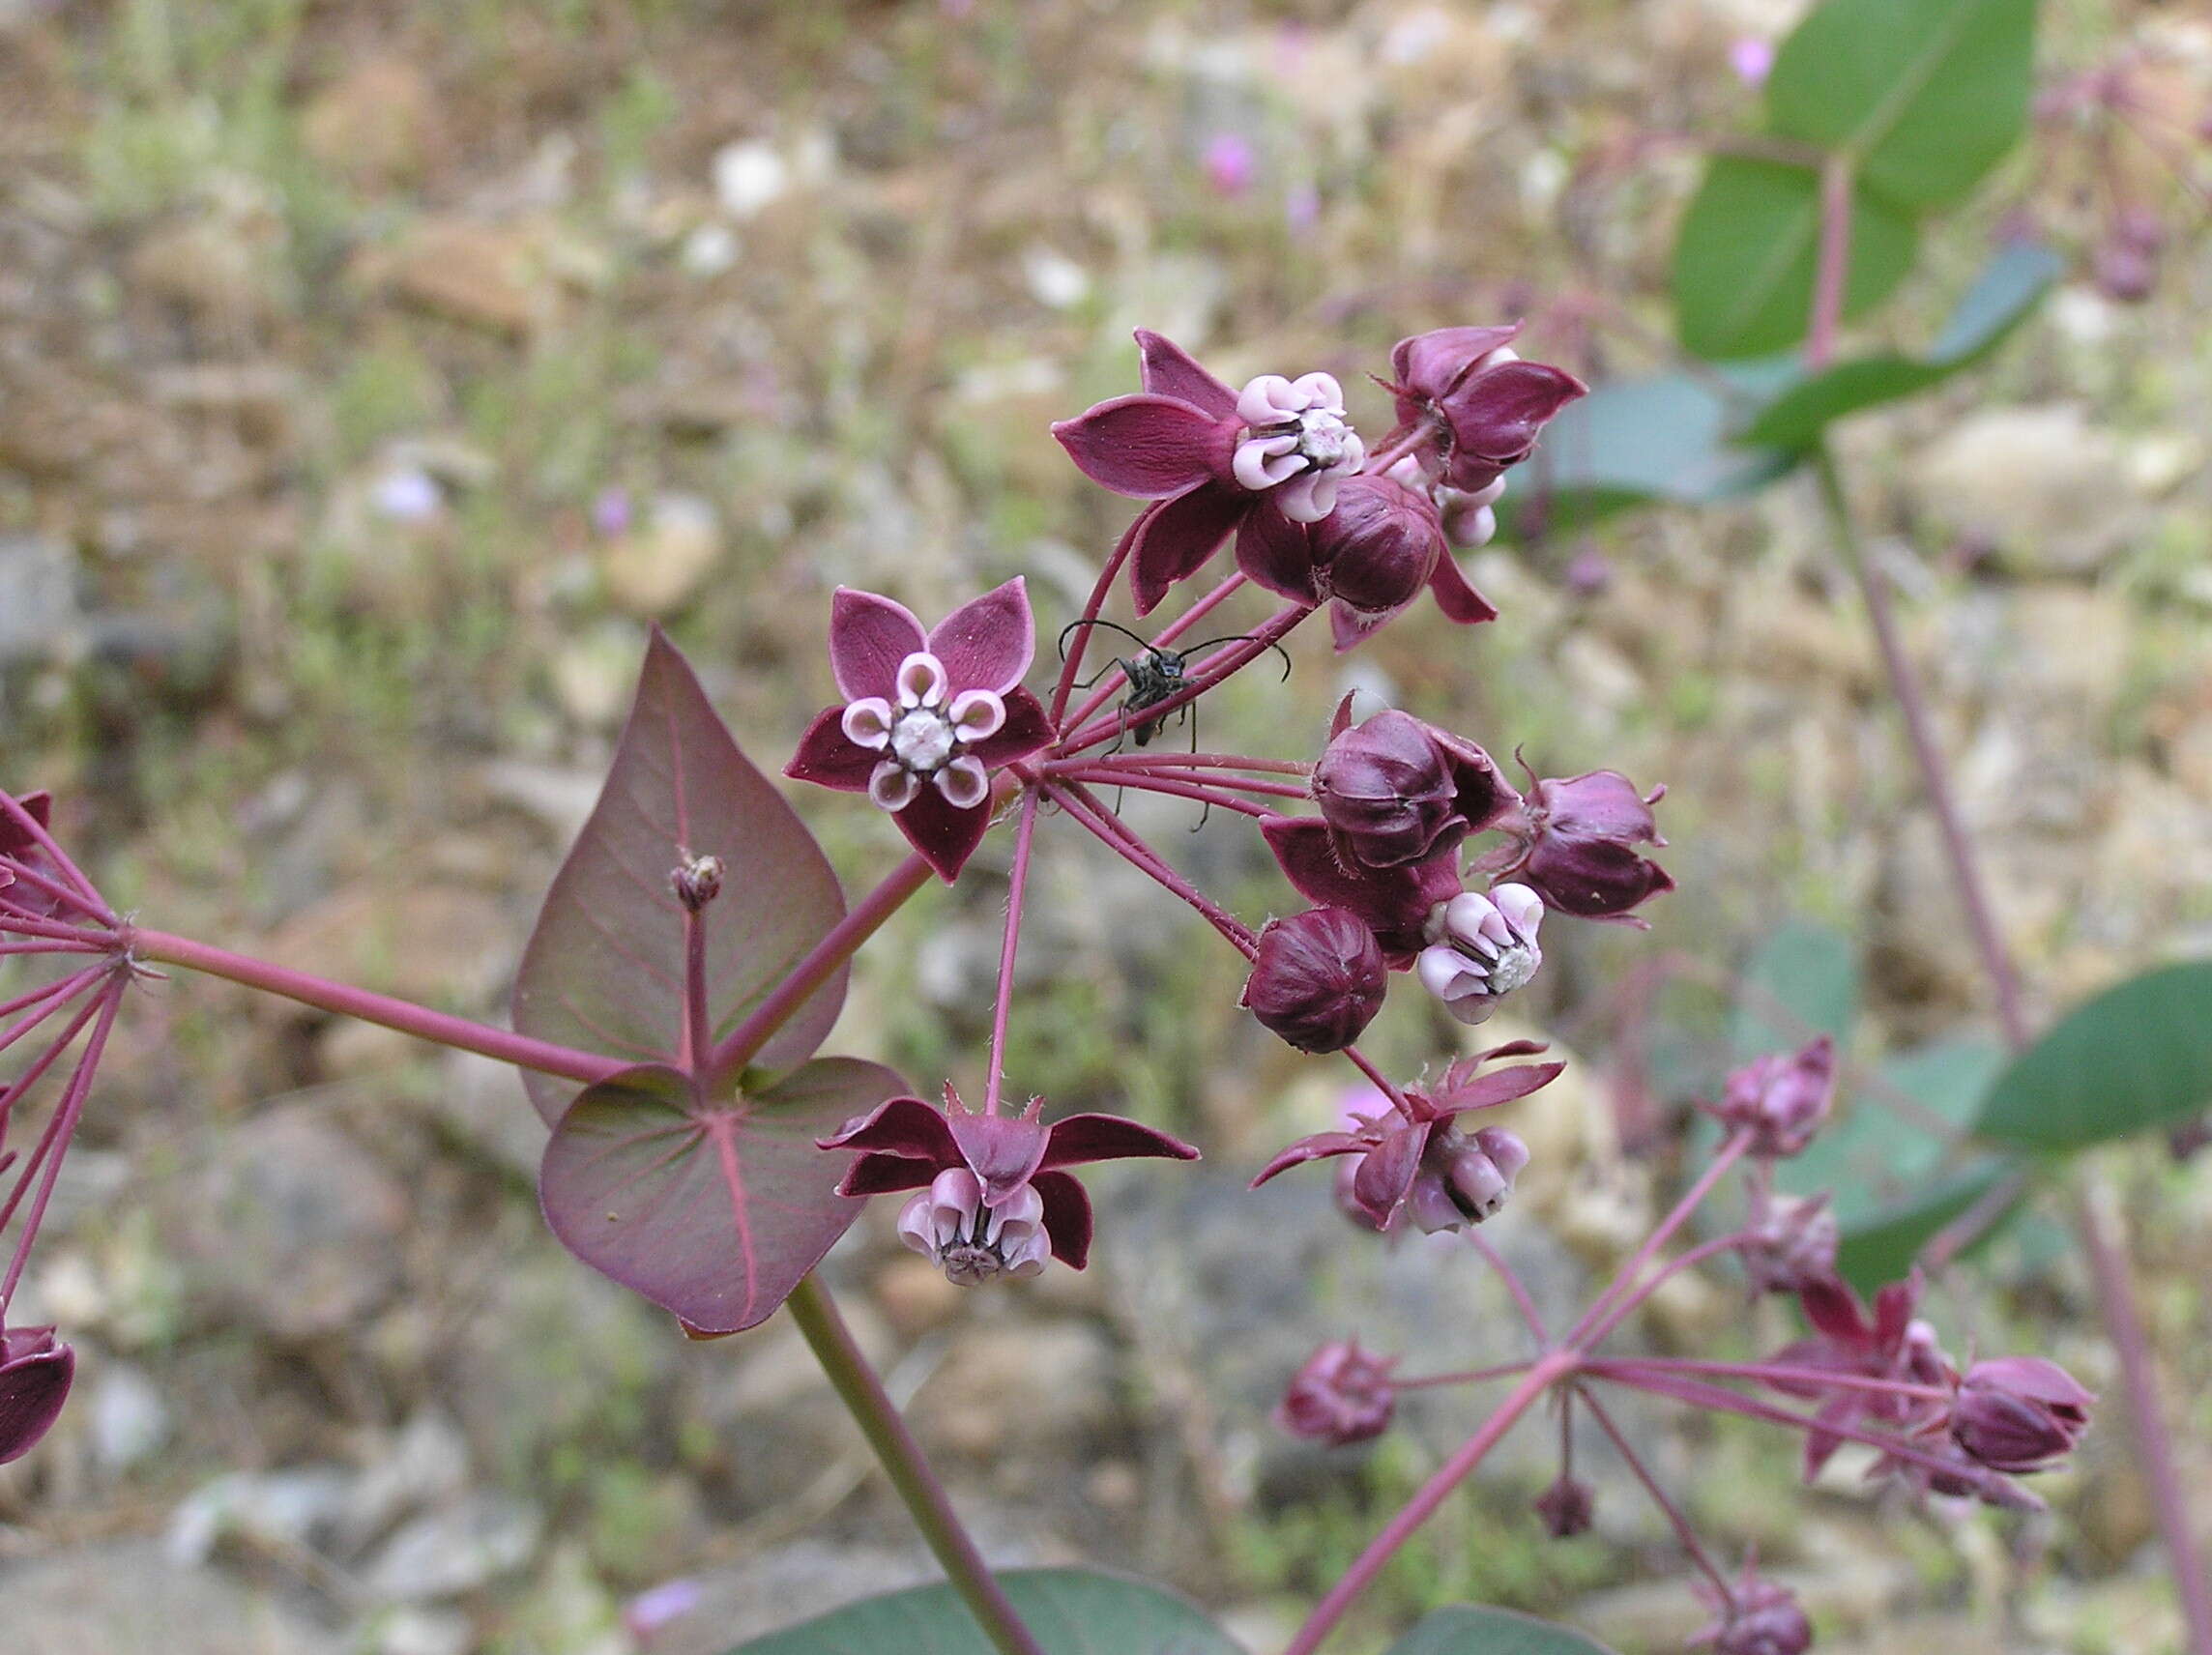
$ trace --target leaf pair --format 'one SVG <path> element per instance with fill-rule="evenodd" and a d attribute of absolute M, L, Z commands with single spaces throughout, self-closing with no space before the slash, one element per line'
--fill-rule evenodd
<path fill-rule="evenodd" d="M 713 1053 L 689 1051 L 685 1026 L 686 916 L 669 876 L 685 857 L 718 856 L 728 870 L 719 894 L 700 915 L 711 1038 L 724 1041 L 845 915 L 844 899 L 826 857 L 772 784 L 744 758 L 679 652 L 655 630 L 606 786 L 549 894 L 520 967 L 513 1005 L 514 1028 L 538 1038 L 634 1060 L 637 1065 L 591 1087 L 534 1072 L 523 1077 L 532 1101 L 553 1130 L 541 1169 L 540 1203 L 553 1233 L 583 1262 L 670 1311 L 697 1334 L 733 1333 L 764 1320 L 830 1248 L 863 1205 L 835 1194 L 846 1158 L 821 1152 L 813 1142 L 906 1088 L 892 1070 L 852 1059 L 811 1059 L 841 1010 L 847 976 L 841 966 L 764 1041 L 738 1084 L 713 1084 Z"/>

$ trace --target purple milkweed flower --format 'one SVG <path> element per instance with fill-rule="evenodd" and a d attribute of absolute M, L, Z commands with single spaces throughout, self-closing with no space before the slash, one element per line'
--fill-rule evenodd
<path fill-rule="evenodd" d="M 1515 842 L 1481 858 L 1478 871 L 1518 880 L 1535 888 L 1550 906 L 1584 918 L 1614 919 L 1641 926 L 1644 921 L 1626 918 L 1629 911 L 1652 896 L 1674 888 L 1671 877 L 1633 849 L 1640 844 L 1665 846 L 1650 808 L 1665 796 L 1664 786 L 1642 796 L 1623 774 L 1604 769 L 1569 778 L 1539 778 L 1523 763 L 1530 783 L 1518 813 L 1498 824 Z"/>
<path fill-rule="evenodd" d="M 1373 1438 L 1386 1429 L 1394 1413 L 1395 1388 L 1389 1377 L 1397 1359 L 1362 1351 L 1354 1340 L 1324 1344 L 1295 1374 L 1272 1416 L 1280 1428 L 1294 1436 L 1339 1447 Z"/>
<path fill-rule="evenodd" d="M 1519 800 L 1486 751 L 1404 711 L 1388 708 L 1353 726 L 1349 695 L 1339 706 L 1330 725 L 1330 738 L 1314 769 L 1312 788 L 1341 861 L 1349 865 L 1388 868 L 1455 848 L 1468 834 L 1494 827 Z"/>
<path fill-rule="evenodd" d="M 1486 1021 L 1502 998 L 1533 978 L 1542 962 L 1536 935 L 1544 912 L 1542 900 L 1527 886 L 1508 884 L 1494 886 L 1488 893 L 1462 892 L 1443 906 L 1438 940 L 1420 952 L 1414 968 L 1424 987 L 1442 1001 L 1453 1017 L 1469 1026 Z"/>
<path fill-rule="evenodd" d="M 1353 914 L 1373 931 L 1389 968 L 1410 969 L 1420 950 L 1434 940 L 1429 933 L 1432 918 L 1464 888 L 1452 850 L 1382 868 L 1342 859 L 1327 821 L 1317 817 L 1267 817 L 1261 821 L 1261 829 L 1288 881 L 1303 895 L 1319 906 L 1340 908 Z"/>
<path fill-rule="evenodd" d="M 1043 705 L 1019 685 L 1033 653 L 1033 625 L 1023 580 L 1018 577 L 964 605 L 927 633 L 910 610 L 887 597 L 840 587 L 833 595 L 830 626 L 830 665 L 846 704 L 824 711 L 802 737 L 784 773 L 843 791 L 863 792 L 895 819 L 905 836 L 947 884 L 954 879 L 989 827 L 992 769 L 1043 748 L 1053 736 Z"/>
<path fill-rule="evenodd" d="M 1372 932 L 1353 915 L 1342 909 L 1320 908 L 1268 922 L 1259 936 L 1253 968 L 1238 1001 L 1266 1028 L 1299 1050 L 1317 1054 L 1339 1051 L 1354 1042 L 1383 1005 L 1388 969 Z"/>
<path fill-rule="evenodd" d="M 2088 1425 L 2088 1408 L 2096 1398 L 2055 1363 L 2039 1357 L 2017 1356 L 1973 1363 L 1961 1382 L 1951 1420 L 1952 1437 L 1972 1460 L 1998 1472 L 2021 1474 L 2042 1470 L 2072 1450 Z"/>
<path fill-rule="evenodd" d="M 62 1410 L 73 1379 L 74 1358 L 71 1346 L 57 1343 L 53 1326 L 0 1330 L 0 1465 L 20 1458 L 44 1436 Z"/>
<path fill-rule="evenodd" d="M 1813 1282 L 1799 1292 L 1800 1306 L 1815 1329 L 1815 1337 L 1793 1343 L 1768 1358 L 1772 1366 L 1828 1371 L 1919 1385 L 1947 1392 L 1957 1384 L 1956 1372 L 1938 1345 L 1934 1328 L 1912 1315 L 1925 1286 L 1917 1267 L 1906 1279 L 1878 1290 L 1871 1318 L 1850 1287 L 1835 1280 Z M 1805 1446 L 1804 1474 L 1809 1482 L 1845 1440 L 1838 1433 L 1863 1417 L 1906 1429 L 1922 1429 L 1944 1418 L 1948 1401 L 1838 1388 L 1832 1394 L 1813 1380 L 1774 1379 L 1767 1381 L 1788 1394 L 1823 1401 Z"/>
<path fill-rule="evenodd" d="M 1273 591 L 1272 562 L 1262 540 L 1284 524 L 1319 521 L 1333 509 L 1341 483 L 1358 471 L 1366 450 L 1345 419 L 1341 386 L 1327 374 L 1259 376 L 1237 392 L 1211 375 L 1173 342 L 1145 329 L 1137 331 L 1143 391 L 1095 405 L 1075 419 L 1055 423 L 1053 433 L 1087 477 L 1117 493 L 1151 502 L 1123 535 L 1133 599 L 1140 617 L 1154 608 L 1172 585 L 1194 574 L 1234 533 L 1238 566 L 1252 578 Z"/>
<path fill-rule="evenodd" d="M 906 1245 L 934 1259 L 956 1284 L 971 1285 L 1003 1273 L 1026 1276 L 1041 1269 L 1048 1254 L 1080 1270 L 1086 1262 L 1093 1226 L 1088 1196 L 1064 1167 L 1127 1156 L 1198 1159 L 1199 1150 L 1139 1122 L 1110 1115 L 1084 1113 L 1046 1125 L 1039 1118 L 1043 1099 L 1033 1097 L 1020 1117 L 971 1113 L 947 1084 L 943 1112 L 913 1096 L 892 1098 L 820 1144 L 821 1148 L 862 1150 L 837 1188 L 848 1197 L 919 1189 L 900 1212 L 899 1231 Z"/>
<path fill-rule="evenodd" d="M 1252 1181 L 1255 1188 L 1296 1164 L 1341 1155 L 1361 1155 L 1352 1193 L 1354 1204 L 1376 1230 L 1387 1229 L 1402 1207 L 1425 1231 L 1458 1229 L 1492 1216 L 1502 1205 L 1516 1175 L 1528 1162 L 1528 1149 L 1516 1136 L 1499 1127 L 1462 1133 L 1455 1118 L 1531 1094 L 1562 1072 L 1564 1063 L 1519 1064 L 1480 1074 L 1483 1063 L 1501 1057 L 1532 1055 L 1546 1049 L 1539 1043 L 1519 1040 L 1454 1062 L 1433 1089 L 1405 1090 L 1405 1107 L 1351 1128 L 1305 1136 L 1279 1152 Z"/>
<path fill-rule="evenodd" d="M 1568 403 L 1587 393 L 1587 387 L 1574 376 L 1548 364 L 1522 361 L 1509 346 L 1522 328 L 1516 325 L 1447 328 L 1400 340 L 1391 353 L 1395 382 L 1386 387 L 1394 395 L 1399 425 L 1383 443 L 1385 450 L 1417 434 L 1415 453 L 1423 473 L 1450 488 L 1473 495 L 1489 487 L 1508 469 L 1528 457 L 1544 425 Z"/>
<path fill-rule="evenodd" d="M 1554 1539 L 1571 1538 L 1588 1531 L 1594 1523 L 1595 1495 L 1589 1485 L 1563 1472 L 1532 1503 L 1548 1533 Z"/>
<path fill-rule="evenodd" d="M 1689 1647 L 1710 1646 L 1715 1655 L 1803 1655 L 1815 1641 L 1809 1620 L 1791 1592 L 1775 1581 L 1758 1576 L 1748 1560 L 1740 1582 L 1725 1591 L 1704 1581 L 1693 1582 L 1693 1588 L 1713 1612 L 1714 1620 L 1690 1639 Z"/>
<path fill-rule="evenodd" d="M 1732 1130 L 1748 1129 L 1752 1134 L 1750 1153 L 1760 1157 L 1785 1157 L 1798 1154 L 1810 1144 L 1832 1105 L 1837 1081 L 1834 1038 L 1823 1033 L 1794 1053 L 1767 1054 L 1730 1073 L 1721 1102 L 1701 1105 Z"/>

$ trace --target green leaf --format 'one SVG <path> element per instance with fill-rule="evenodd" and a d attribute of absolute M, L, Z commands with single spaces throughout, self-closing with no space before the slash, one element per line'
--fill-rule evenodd
<path fill-rule="evenodd" d="M 1852 940 L 1833 927 L 1806 919 L 1790 919 L 1765 938 L 1740 974 L 1741 989 L 1731 1018 L 1730 1042 L 1734 1060 L 1740 1062 L 1770 1052 L 1796 1049 L 1817 1033 L 1830 1033 L 1840 1045 L 1847 1042 L 1859 1008 L 1859 978 Z"/>
<path fill-rule="evenodd" d="M 2063 261 L 2049 248 L 2014 242 L 1994 255 L 1924 358 L 1886 352 L 1836 364 L 1796 383 L 1759 413 L 1737 436 L 1742 444 L 1797 451 L 1813 447 L 1829 421 L 1870 407 L 1910 396 L 1987 358 L 2034 308 L 2064 269 Z"/>
<path fill-rule="evenodd" d="M 1607 1647 L 1580 1632 L 1511 1611 L 1476 1606 L 1453 1606 L 1434 1611 L 1391 1646 L 1386 1655 L 1613 1655 Z"/>
<path fill-rule="evenodd" d="M 2121 982 L 2074 1010 L 2004 1069 L 1974 1122 L 1974 1132 L 1985 1140 L 2033 1151 L 2068 1151 L 2189 1118 L 2212 1104 L 2212 960 L 2162 968 Z"/>
<path fill-rule="evenodd" d="M 742 755 L 678 650 L 655 630 L 631 711 L 599 799 L 552 886 L 519 969 L 511 1018 L 519 1032 L 627 1060 L 683 1066 L 684 925 L 668 879 L 683 851 L 721 857 L 727 871 L 720 894 L 704 913 L 711 1021 L 716 1036 L 728 1032 L 844 915 L 843 897 L 826 857 L 773 785 Z M 841 969 L 778 1030 L 754 1060 L 764 1068 L 788 1067 L 806 1059 L 826 1036 L 842 1004 L 847 973 Z M 559 1121 L 578 1092 L 577 1083 L 524 1071 L 530 1097 L 549 1125 Z"/>
<path fill-rule="evenodd" d="M 810 1060 L 757 1093 L 717 1100 L 702 1096 L 689 1076 L 660 1065 L 641 1065 L 585 1089 L 558 1123 L 546 1149 L 540 1179 L 540 1205 L 557 1237 L 583 1262 L 673 1313 L 695 1333 L 719 1335 L 753 1326 L 771 1313 L 851 1223 L 865 1203 L 835 1193 L 851 1157 L 822 1152 L 814 1142 L 906 1089 L 898 1074 L 854 1058 Z"/>
<path fill-rule="evenodd" d="M 1856 158 L 1855 178 L 1868 191 L 1908 211 L 1922 211 L 1963 199 L 2018 139 L 2024 126 L 2031 84 L 2035 0 L 1823 0 L 1781 45 L 1765 86 L 1769 128 L 1775 134 Z"/>
<path fill-rule="evenodd" d="M 1903 1278 L 1925 1246 L 1941 1229 L 1971 1207 L 2000 1180 L 2017 1171 L 2019 1165 L 2004 1157 L 1987 1157 L 1942 1178 L 1917 1196 L 1866 1216 L 1845 1228 L 1838 1250 L 1838 1271 L 1860 1293 L 1870 1295 L 1882 1285 Z M 1982 1231 L 1967 1254 L 1992 1241 L 2019 1205 L 2017 1199 L 2005 1216 Z"/>
<path fill-rule="evenodd" d="M 1047 1655 L 1242 1655 L 1237 1644 L 1193 1606 L 1156 1586 L 1132 1579 L 1078 1569 L 1041 1569 L 1001 1573 L 996 1579 Z M 868 1598 L 733 1648 L 727 1655 L 995 1655 L 994 1648 L 948 1584 L 937 1584 Z"/>
<path fill-rule="evenodd" d="M 1787 349 L 1804 338 L 1809 327 L 1819 236 L 1820 183 L 1813 168 L 1724 154 L 1713 159 L 1681 224 L 1675 248 L 1674 285 L 1678 335 L 1689 352 L 1712 361 L 1755 357 Z M 1863 313 L 1888 296 L 1910 269 L 1918 236 L 1910 216 L 1855 188 L 1842 314 L 1846 320 Z"/>
<path fill-rule="evenodd" d="M 1787 470 L 1793 458 L 1781 452 L 1753 450 L 1731 445 L 1731 428 L 1771 393 L 1770 386 L 1748 384 L 1745 370 L 1733 367 L 1702 375 L 1673 374 L 1608 384 L 1569 406 L 1553 421 L 1525 477 L 1504 498 L 1522 534 L 1563 518 L 1585 521 L 1614 510 L 1653 501 L 1703 505 L 1750 492 Z"/>

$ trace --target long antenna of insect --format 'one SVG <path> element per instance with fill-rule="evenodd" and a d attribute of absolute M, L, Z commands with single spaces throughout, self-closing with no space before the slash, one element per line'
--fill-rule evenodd
<path fill-rule="evenodd" d="M 1068 635 L 1078 628 L 1088 626 L 1105 626 L 1120 632 L 1143 648 L 1150 650 L 1155 648 L 1145 639 L 1126 626 L 1101 618 L 1083 618 L 1070 623 L 1062 628 L 1059 636 L 1059 655 L 1063 662 L 1066 658 Z"/>
<path fill-rule="evenodd" d="M 1186 660 L 1221 644 L 1256 641 L 1250 634 L 1238 634 L 1220 637 L 1188 646 L 1178 652 Z M 1292 659 L 1283 645 L 1274 641 L 1268 641 L 1266 646 L 1282 657 L 1284 668 L 1281 682 L 1287 682 L 1292 671 Z"/>

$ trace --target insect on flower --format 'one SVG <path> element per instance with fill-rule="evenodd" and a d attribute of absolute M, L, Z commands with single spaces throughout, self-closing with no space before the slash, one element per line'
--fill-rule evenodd
<path fill-rule="evenodd" d="M 1102 619 L 1083 619 L 1070 623 L 1060 634 L 1060 653 L 1065 659 L 1068 633 L 1085 626 L 1106 626 L 1135 641 L 1145 653 L 1135 660 L 1116 656 L 1096 674 L 1073 686 L 1087 690 L 1112 671 L 1120 670 L 1128 686 L 1119 711 L 1125 717 L 1162 704 L 1188 686 L 1188 661 L 1222 644 L 1255 641 L 1248 635 L 1226 635 L 1176 652 L 1151 644 L 1127 628 Z M 1190 725 L 1192 751 L 1196 752 L 1196 726 L 1191 703 L 1169 712 L 1129 725 L 1128 734 L 1139 748 L 1150 745 L 1173 716 Z M 1283 657 L 1283 682 L 1289 679 L 1292 660 L 1280 644 L 1266 645 Z"/>

